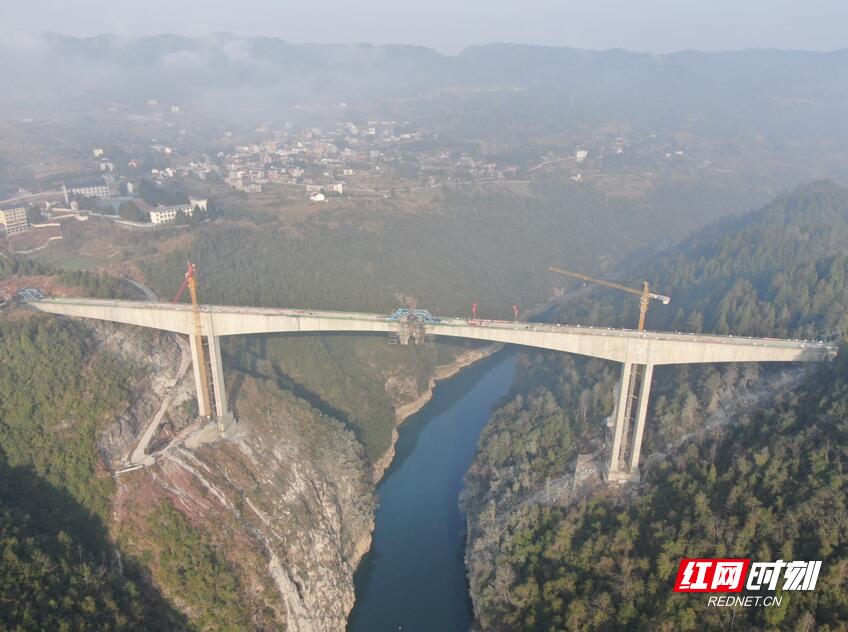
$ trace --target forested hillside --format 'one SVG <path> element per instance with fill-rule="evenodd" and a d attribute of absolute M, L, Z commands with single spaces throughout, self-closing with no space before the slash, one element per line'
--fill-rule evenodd
<path fill-rule="evenodd" d="M 182 618 L 146 583 L 132 559 L 121 555 L 107 536 L 108 506 L 115 482 L 102 468 L 96 449 L 96 436 L 125 406 L 134 373 L 117 358 L 96 350 L 88 330 L 74 322 L 19 314 L 16 318 L 0 320 L 0 556 L 0 628 L 15 630 L 123 630 L 183 628 Z"/>
<path fill-rule="evenodd" d="M 639 274 L 628 279 L 632 284 L 647 278 L 658 291 L 673 297 L 670 306 L 654 305 L 649 314 L 650 328 L 727 334 L 808 338 L 848 331 L 848 313 L 844 310 L 848 299 L 848 190 L 828 180 L 802 186 L 778 198 L 757 212 L 720 222 L 698 232 L 658 259 L 640 267 Z M 593 301 L 570 304 L 560 314 L 561 318 L 633 327 L 637 317 L 637 303 L 609 292 L 598 292 Z"/>
<path fill-rule="evenodd" d="M 380 459 L 391 445 L 392 432 L 397 423 L 396 408 L 413 400 L 426 389 L 437 366 L 450 364 L 461 351 L 471 348 L 463 344 L 402 346 L 389 345 L 386 337 L 328 336 L 313 335 L 303 336 L 268 335 L 227 342 L 226 349 L 232 352 L 232 365 L 245 373 L 274 379 L 280 388 L 290 391 L 325 413 L 342 421 L 351 428 L 365 449 L 366 458 L 372 463 Z"/>
<path fill-rule="evenodd" d="M 610 251 L 627 251 L 657 239 L 647 225 L 676 208 L 675 200 L 660 197 L 635 209 L 629 202 L 608 198 L 591 187 L 549 182 L 499 190 L 483 187 L 446 188 L 426 210 L 404 208 L 401 203 L 384 208 L 348 208 L 324 211 L 293 228 L 273 222 L 254 227 L 223 225 L 202 226 L 188 249 L 147 258 L 142 267 L 149 282 L 166 296 L 174 294 L 181 280 L 187 254 L 200 266 L 200 294 L 209 302 L 229 301 L 237 304 L 377 311 L 390 311 L 402 304 L 401 295 L 415 294 L 421 306 L 445 315 L 468 314 L 472 302 L 479 302 L 482 315 L 494 318 L 511 318 L 513 302 L 525 308 L 547 301 L 551 282 L 545 268 L 556 263 L 593 268 L 608 265 Z M 698 207 L 677 215 L 681 235 L 718 211 Z"/>
<path fill-rule="evenodd" d="M 813 375 L 795 392 L 801 369 L 785 374 L 752 365 L 659 368 L 655 373 L 642 461 L 647 478 L 635 497 L 602 490 L 588 501 L 569 504 L 568 491 L 555 484 L 572 474 L 577 452 L 592 453 L 603 439 L 603 418 L 610 414 L 618 367 L 609 363 L 537 353 L 525 354 L 511 401 L 498 410 L 481 439 L 478 455 L 467 477 L 465 497 L 470 531 L 467 557 L 476 612 L 484 629 L 611 629 L 650 628 L 649 621 L 661 620 L 667 629 L 698 629 L 704 616 L 725 616 L 671 595 L 676 559 L 685 555 L 823 558 L 833 574 L 811 599 L 792 596 L 784 610 L 737 612 L 734 617 L 751 617 L 741 625 L 761 627 L 767 622 L 788 630 L 814 623 L 841 630 L 848 618 L 844 603 L 845 528 L 830 521 L 845 511 L 847 484 L 843 476 L 845 428 L 840 413 L 848 402 L 844 360 Z M 755 213 L 702 230 L 654 262 L 633 269 L 632 280 L 649 279 L 659 291 L 672 295 L 672 306 L 652 308 L 648 326 L 753 335 L 822 337 L 843 330 L 845 323 L 848 228 L 848 191 L 828 181 L 798 188 Z M 600 291 L 586 300 L 565 304 L 559 317 L 563 321 L 633 326 L 636 302 Z M 748 415 L 739 402 L 770 396 L 779 399 L 770 411 Z M 727 628 L 731 620 L 708 619 L 710 629 Z M 544 492 L 554 480 L 553 498 Z"/>
<path fill-rule="evenodd" d="M 848 514 L 848 360 L 844 349 L 836 363 L 815 373 L 798 389 L 779 397 L 774 406 L 736 422 L 726 433 L 688 444 L 684 450 L 651 469 L 635 498 L 628 501 L 611 491 L 566 507 L 529 504 L 510 517 L 501 534 L 501 544 L 476 605 L 487 630 L 631 630 L 688 630 L 748 628 L 841 630 L 848 620 L 845 568 L 848 561 L 846 521 Z M 703 597 L 671 592 L 680 557 L 740 557 L 762 560 L 823 559 L 822 572 L 814 593 L 785 593 L 781 608 L 706 608 Z"/>

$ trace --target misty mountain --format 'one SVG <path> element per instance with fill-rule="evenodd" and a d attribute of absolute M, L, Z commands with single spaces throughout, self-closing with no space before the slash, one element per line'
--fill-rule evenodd
<path fill-rule="evenodd" d="M 108 104 L 141 105 L 148 99 L 202 109 L 276 112 L 295 105 L 372 102 L 376 100 L 418 97 L 446 89 L 468 107 L 542 123 L 589 115 L 660 125 L 696 125 L 723 131 L 762 129 L 786 135 L 820 133 L 848 136 L 842 113 L 848 105 L 848 50 L 825 53 L 767 50 L 703 53 L 691 51 L 662 55 L 635 53 L 622 50 L 597 51 L 509 44 L 470 47 L 454 57 L 424 47 L 402 46 L 291 44 L 279 39 L 220 34 L 198 38 L 168 35 L 130 39 L 109 35 L 81 39 L 52 34 L 13 34 L 0 43 L 0 78 L 7 90 L 0 111 L 8 115 L 84 111 Z"/>

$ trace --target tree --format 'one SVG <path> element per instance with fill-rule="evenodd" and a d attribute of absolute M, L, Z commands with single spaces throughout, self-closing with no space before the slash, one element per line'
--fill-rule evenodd
<path fill-rule="evenodd" d="M 34 205 L 29 205 L 26 211 L 27 219 L 30 224 L 36 224 L 42 222 L 42 216 L 40 210 Z"/>
<path fill-rule="evenodd" d="M 164 188 L 158 186 L 146 179 L 139 180 L 138 191 L 139 197 L 152 206 L 159 205 L 168 205 L 181 204 L 187 202 L 187 196 L 182 192 Z"/>
<path fill-rule="evenodd" d="M 144 221 L 149 219 L 146 213 L 141 210 L 135 202 L 131 201 L 125 201 L 119 206 L 118 213 L 121 218 L 133 221 Z"/>

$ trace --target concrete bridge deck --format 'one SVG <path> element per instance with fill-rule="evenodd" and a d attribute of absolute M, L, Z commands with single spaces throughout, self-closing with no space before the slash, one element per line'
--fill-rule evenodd
<path fill-rule="evenodd" d="M 622 362 L 662 364 L 751 361 L 816 361 L 835 353 L 835 347 L 819 341 L 809 341 L 660 332 L 535 323 L 448 318 L 425 325 L 428 334 L 514 344 L 561 351 Z M 219 336 L 268 333 L 344 332 L 389 333 L 397 330 L 398 322 L 379 314 L 314 310 L 201 305 L 203 335 Z M 195 332 L 189 305 L 150 302 L 77 299 L 49 299 L 32 302 L 34 306 L 46 312 L 129 324 L 188 334 Z"/>
<path fill-rule="evenodd" d="M 428 335 L 463 338 L 553 350 L 620 362 L 623 366 L 612 417 L 614 424 L 607 478 L 616 482 L 639 480 L 638 464 L 654 365 L 735 362 L 806 362 L 826 360 L 836 354 L 837 346 L 818 341 L 789 340 L 617 329 L 552 324 L 447 318 L 422 324 Z M 199 308 L 202 333 L 208 341 L 215 410 L 222 429 L 230 418 L 225 386 L 220 345 L 221 336 L 270 333 L 397 333 L 403 324 L 382 314 L 311 310 L 204 305 Z M 203 340 L 195 335 L 195 324 L 191 307 L 187 305 L 149 302 L 79 299 L 45 299 L 30 303 L 42 311 L 74 317 L 90 318 L 187 334 L 191 345 L 199 410 L 202 416 L 212 416 L 203 393 L 198 344 Z"/>

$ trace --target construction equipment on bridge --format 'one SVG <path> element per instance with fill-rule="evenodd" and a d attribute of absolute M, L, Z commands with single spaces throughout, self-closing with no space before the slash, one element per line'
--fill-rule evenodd
<path fill-rule="evenodd" d="M 428 310 L 420 309 L 416 309 L 410 314 L 410 310 L 407 308 L 398 308 L 392 315 L 388 317 L 388 320 L 396 321 L 409 320 L 411 314 L 412 319 L 418 322 L 433 323 L 440 322 L 441 319 L 434 317 Z"/>
<path fill-rule="evenodd" d="M 660 300 L 665 306 L 671 301 L 670 297 L 652 292 L 647 281 L 642 282 L 643 288 L 640 290 L 616 283 L 596 278 L 580 273 L 570 271 L 557 267 L 550 267 L 549 271 L 571 277 L 587 283 L 591 283 L 619 290 L 639 296 L 639 318 L 637 331 L 642 332 L 645 328 L 646 315 L 649 308 L 651 299 Z M 629 376 L 629 382 L 626 386 L 628 390 L 621 399 L 625 404 L 623 434 L 625 438 L 629 436 L 634 405 L 638 402 L 637 387 L 637 379 L 640 383 L 644 378 L 645 367 L 641 365 L 634 365 Z M 626 467 L 626 461 L 629 456 L 627 452 L 628 448 L 623 447 L 620 453 L 620 467 Z M 624 446 L 632 446 L 632 442 L 625 441 Z M 624 384 L 619 384 L 620 389 L 626 388 Z"/>
<path fill-rule="evenodd" d="M 616 283 L 599 279 L 580 273 L 573 272 L 556 267 L 550 267 L 549 271 L 575 278 L 584 282 L 592 283 L 616 289 L 640 296 L 640 314 L 637 331 L 644 331 L 645 320 L 651 299 L 659 300 L 666 306 L 670 301 L 670 297 L 655 293 L 650 291 L 649 282 L 643 281 L 643 289 L 639 290 Z"/>
<path fill-rule="evenodd" d="M 208 385 L 209 381 L 207 371 L 206 356 L 204 348 L 200 313 L 197 298 L 196 280 L 195 275 L 197 268 L 195 264 L 187 261 L 187 270 L 182 283 L 172 302 L 174 305 L 178 302 L 187 288 L 189 289 L 195 326 L 194 339 L 200 366 L 201 391 L 199 395 L 203 400 L 201 408 L 206 411 L 211 411 Z"/>
<path fill-rule="evenodd" d="M 407 307 L 397 309 L 387 320 L 398 321 L 398 330 L 396 334 L 391 335 L 389 340 L 390 344 L 398 344 L 407 345 L 412 337 L 417 345 L 426 341 L 433 342 L 433 337 L 426 334 L 426 323 L 438 323 L 440 320 L 432 315 L 428 310 L 420 309 L 416 307 L 417 302 L 414 296 L 406 297 Z"/>

